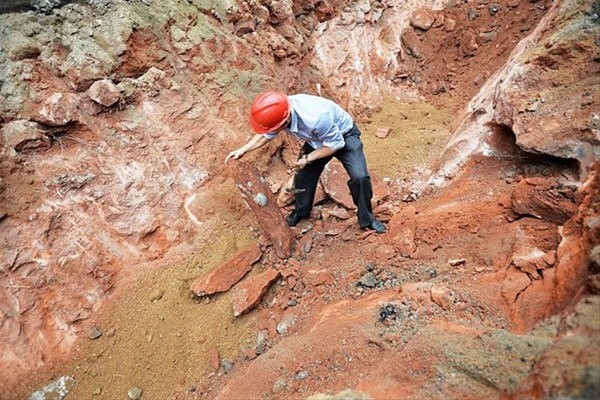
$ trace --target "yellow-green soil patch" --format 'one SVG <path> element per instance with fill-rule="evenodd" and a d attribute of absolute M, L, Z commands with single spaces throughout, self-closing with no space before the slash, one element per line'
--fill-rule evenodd
<path fill-rule="evenodd" d="M 125 399 L 129 389 L 136 387 L 143 391 L 142 398 L 165 399 L 175 391 L 195 390 L 195 385 L 215 372 L 210 363 L 211 351 L 218 349 L 220 357 L 234 361 L 239 357 L 243 349 L 251 347 L 256 339 L 256 333 L 252 329 L 252 314 L 236 320 L 232 315 L 231 292 L 214 296 L 210 302 L 192 299 L 189 294 L 189 283 L 228 259 L 238 248 L 244 247 L 254 241 L 248 230 L 239 229 L 243 232 L 215 232 L 210 241 L 200 252 L 196 260 L 179 265 L 166 265 L 160 269 L 155 268 L 118 298 L 95 324 L 104 334 L 96 340 L 83 339 L 74 362 L 63 374 L 73 376 L 76 382 L 69 391 L 68 398 L 79 399 Z"/>
<path fill-rule="evenodd" d="M 386 99 L 383 104 L 381 111 L 374 115 L 372 121 L 361 127 L 368 167 L 380 177 L 398 178 L 409 177 L 416 169 L 431 165 L 432 161 L 439 157 L 443 148 L 449 139 L 449 128 L 445 124 L 452 118 L 444 111 L 436 108 L 432 105 L 424 102 L 411 104 L 398 102 L 392 99 Z M 374 136 L 378 128 L 390 128 L 388 136 L 382 139 Z"/>

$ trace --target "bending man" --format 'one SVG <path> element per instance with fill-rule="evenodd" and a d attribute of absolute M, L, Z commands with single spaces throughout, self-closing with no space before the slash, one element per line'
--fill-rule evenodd
<path fill-rule="evenodd" d="M 293 227 L 301 220 L 310 216 L 319 178 L 326 164 L 334 157 L 342 163 L 350 178 L 348 185 L 357 210 L 358 220 L 361 228 L 374 230 L 378 233 L 385 233 L 386 226 L 372 215 L 372 187 L 360 138 L 360 131 L 349 114 L 333 101 L 320 97 L 304 94 L 288 95 L 278 92 L 266 92 L 257 96 L 252 103 L 250 121 L 256 135 L 243 146 L 229 153 L 224 161 L 240 158 L 246 153 L 262 146 L 281 132 L 286 131 L 305 142 L 296 164 L 298 171 L 295 178 L 294 187 L 306 190 L 295 195 L 295 210 L 285 218 L 288 225 Z"/>

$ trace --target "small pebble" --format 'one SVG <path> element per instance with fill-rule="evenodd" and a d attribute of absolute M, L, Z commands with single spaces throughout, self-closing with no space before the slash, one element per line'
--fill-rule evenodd
<path fill-rule="evenodd" d="M 232 371 L 234 367 L 233 363 L 226 359 L 223 359 L 222 364 L 223 370 L 225 374 L 226 374 Z"/>
<path fill-rule="evenodd" d="M 164 294 L 164 290 L 160 289 L 156 289 L 152 291 L 150 295 L 150 300 L 151 302 L 155 302 L 161 299 L 163 299 L 162 298 Z"/>
<path fill-rule="evenodd" d="M 308 371 L 301 371 L 297 373 L 295 379 L 298 381 L 302 381 L 306 379 L 309 375 Z"/>
<path fill-rule="evenodd" d="M 92 327 L 87 330 L 87 337 L 93 340 L 99 338 L 101 335 L 102 337 L 102 331 L 96 327 Z"/>
<path fill-rule="evenodd" d="M 142 392 L 143 391 L 139 388 L 135 387 L 128 390 L 128 395 L 129 399 L 133 400 L 137 400 L 141 398 Z"/>

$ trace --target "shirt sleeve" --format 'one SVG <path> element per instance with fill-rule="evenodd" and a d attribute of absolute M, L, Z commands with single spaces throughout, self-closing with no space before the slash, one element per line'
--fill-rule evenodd
<path fill-rule="evenodd" d="M 269 140 L 273 139 L 273 138 L 277 137 L 278 133 L 270 132 L 272 133 L 268 133 L 264 134 L 264 137 Z"/>
<path fill-rule="evenodd" d="M 340 131 L 338 126 L 334 123 L 332 113 L 325 113 L 317 122 L 315 129 L 319 132 L 319 138 L 322 142 L 324 146 L 326 146 L 335 150 L 339 150 L 345 146 L 345 141 L 343 137 L 343 133 Z"/>

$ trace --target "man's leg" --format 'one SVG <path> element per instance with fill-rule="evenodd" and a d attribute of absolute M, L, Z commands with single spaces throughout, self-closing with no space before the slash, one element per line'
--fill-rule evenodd
<path fill-rule="evenodd" d="M 369 228 L 374 229 L 379 233 L 385 232 L 385 226 L 378 221 L 372 214 L 372 186 L 367 168 L 366 161 L 363 150 L 363 145 L 360 139 L 357 135 L 352 135 L 345 138 L 346 144 L 344 148 L 335 153 L 335 157 L 341 161 L 350 178 L 348 185 L 354 202 L 357 207 L 357 212 L 359 224 L 361 228 Z"/>
<path fill-rule="evenodd" d="M 319 178 L 326 164 L 330 161 L 332 157 L 327 157 L 315 161 L 301 169 L 297 171 L 294 181 L 294 187 L 297 189 L 304 189 L 304 191 L 295 194 L 295 210 L 287 218 L 288 225 L 295 226 L 300 219 L 309 217 L 311 212 L 318 183 Z M 308 154 L 314 150 L 311 145 L 305 144 L 299 155 Z"/>

